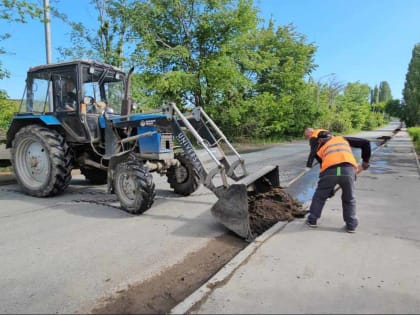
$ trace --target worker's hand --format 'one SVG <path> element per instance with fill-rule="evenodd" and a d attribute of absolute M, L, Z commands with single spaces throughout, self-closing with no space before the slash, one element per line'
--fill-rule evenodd
<path fill-rule="evenodd" d="M 311 168 L 309 167 L 305 167 L 305 172 L 307 172 L 311 170 Z"/>
<path fill-rule="evenodd" d="M 369 167 L 370 166 L 369 163 L 364 162 L 363 161 L 361 165 L 358 165 L 357 172 L 358 173 L 362 172 L 363 170 L 367 170 Z"/>
<path fill-rule="evenodd" d="M 362 165 L 362 168 L 363 170 L 367 170 L 369 168 L 370 164 L 368 162 L 364 162 L 363 160 L 361 167 Z"/>

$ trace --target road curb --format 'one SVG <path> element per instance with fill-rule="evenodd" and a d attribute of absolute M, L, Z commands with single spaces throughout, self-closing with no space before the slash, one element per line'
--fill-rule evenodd
<path fill-rule="evenodd" d="M 209 280 L 198 289 L 180 303 L 170 310 L 169 314 L 184 314 L 188 313 L 190 309 L 197 305 L 207 298 L 212 291 L 220 284 L 223 284 L 242 264 L 246 262 L 249 257 L 268 239 L 273 235 L 282 230 L 288 223 L 287 221 L 280 221 L 274 225 L 258 237 L 237 255 Z"/>

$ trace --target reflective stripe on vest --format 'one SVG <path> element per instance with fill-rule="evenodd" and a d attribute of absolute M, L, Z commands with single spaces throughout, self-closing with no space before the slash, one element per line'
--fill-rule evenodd
<path fill-rule="evenodd" d="M 317 138 L 319 133 L 319 132 L 324 131 L 329 131 L 325 129 L 314 129 L 312 134 L 311 137 L 312 138 Z"/>
<path fill-rule="evenodd" d="M 317 152 L 317 154 L 322 160 L 321 168 L 320 172 L 322 172 L 331 166 L 343 163 L 349 163 L 353 165 L 357 169 L 358 165 L 355 159 L 350 146 L 348 142 L 344 138 L 340 136 L 336 136 L 327 141 Z"/>

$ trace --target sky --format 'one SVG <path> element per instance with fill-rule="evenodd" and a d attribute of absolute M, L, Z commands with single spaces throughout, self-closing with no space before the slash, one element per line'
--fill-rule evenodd
<path fill-rule="evenodd" d="M 420 43 L 420 0 L 254 0 L 255 5 L 260 11 L 259 16 L 267 24 L 270 18 L 274 20 L 276 26 L 293 24 L 296 31 L 306 37 L 306 42 L 315 44 L 317 48 L 314 61 L 318 66 L 312 74 L 314 80 L 326 83 L 332 79 L 345 83 L 358 82 L 368 84 L 371 88 L 383 81 L 389 82 L 393 98 L 401 99 L 407 70 L 415 43 Z M 26 73 L 30 67 L 46 63 L 44 27 L 39 21 L 31 21 L 26 24 L 10 24 L 0 20 L 0 33 L 11 33 L 11 38 L 0 42 L 0 46 L 9 52 L 0 56 L 3 67 L 9 70 L 11 78 L 0 80 L 0 89 L 6 90 L 10 98 L 21 99 L 23 92 Z M 58 0 L 57 5 L 60 11 L 66 14 L 73 20 L 88 23 L 97 19 L 95 13 L 86 0 Z M 53 63 L 59 56 L 57 47 L 68 47 L 68 42 L 70 29 L 63 23 L 54 18 L 51 20 L 52 54 Z M 43 0 L 32 0 L 41 4 Z"/>

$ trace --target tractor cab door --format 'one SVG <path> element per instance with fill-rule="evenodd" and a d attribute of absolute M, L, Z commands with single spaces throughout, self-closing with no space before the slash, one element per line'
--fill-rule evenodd
<path fill-rule="evenodd" d="M 75 69 L 72 67 L 67 70 L 62 68 L 51 75 L 52 80 L 54 109 L 56 116 L 61 123 L 67 134 L 68 141 L 81 142 L 85 142 L 87 139 L 79 113 L 80 99 L 79 87 Z"/>
<path fill-rule="evenodd" d="M 98 141 L 101 137 L 101 129 L 99 123 L 99 118 L 103 113 L 106 107 L 105 102 L 102 101 L 101 94 L 98 84 L 95 82 L 84 82 L 82 89 L 84 97 L 83 98 L 83 103 L 86 108 L 86 117 L 87 125 L 90 135 L 94 141 Z"/>
<path fill-rule="evenodd" d="M 123 73 L 118 72 L 111 68 L 92 65 L 82 65 L 81 70 L 81 80 L 82 84 L 81 89 L 83 97 L 83 106 L 86 106 L 86 118 L 88 127 L 93 139 L 97 140 L 101 139 L 101 130 L 99 122 L 99 117 L 106 112 L 109 114 L 120 114 L 122 101 L 123 100 L 125 83 Z"/>

